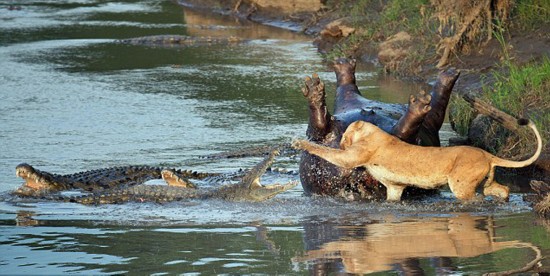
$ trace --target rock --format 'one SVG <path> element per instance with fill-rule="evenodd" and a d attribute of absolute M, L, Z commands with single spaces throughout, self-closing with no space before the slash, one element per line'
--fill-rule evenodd
<path fill-rule="evenodd" d="M 378 59 L 384 66 L 386 71 L 392 71 L 398 68 L 400 62 L 408 56 L 411 46 L 412 41 L 412 37 L 406 32 L 402 31 L 390 37 L 379 45 Z"/>
<path fill-rule="evenodd" d="M 326 25 L 325 27 L 320 33 L 321 36 L 325 36 L 338 38 L 347 37 L 355 32 L 356 29 L 353 27 L 351 27 L 350 20 L 350 18 L 342 18 L 333 21 Z"/>

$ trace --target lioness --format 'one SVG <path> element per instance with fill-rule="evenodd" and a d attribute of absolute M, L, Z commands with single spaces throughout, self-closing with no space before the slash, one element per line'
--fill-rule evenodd
<path fill-rule="evenodd" d="M 371 175 L 387 188 L 387 200 L 394 201 L 400 201 L 403 190 L 408 185 L 430 189 L 438 187 L 448 183 L 451 190 L 458 199 L 467 200 L 474 198 L 476 186 L 487 176 L 483 191 L 484 195 L 493 195 L 507 200 L 509 195 L 509 188 L 494 181 L 494 171 L 496 166 L 515 168 L 523 167 L 532 164 L 540 155 L 542 148 L 542 140 L 536 127 L 530 120 L 520 119 L 517 124 L 529 126 L 534 132 L 537 139 L 537 149 L 535 154 L 530 158 L 524 161 L 511 161 L 499 158 L 481 149 L 467 146 L 443 147 L 423 147 L 409 144 L 387 133 L 370 123 L 362 121 L 356 121 L 347 128 L 341 140 L 340 149 L 331 148 L 319 145 L 303 140 L 294 140 L 292 146 L 297 149 L 305 150 L 343 168 L 365 167 Z"/>

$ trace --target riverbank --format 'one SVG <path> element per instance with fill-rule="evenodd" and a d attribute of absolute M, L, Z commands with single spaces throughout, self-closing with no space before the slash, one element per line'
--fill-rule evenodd
<path fill-rule="evenodd" d="M 550 100 L 546 93 L 536 96 L 525 95 L 532 99 L 513 108 L 495 103 L 491 96 L 497 88 L 510 82 L 508 74 L 514 68 L 519 70 L 525 66 L 536 66 L 547 61 L 550 54 L 550 35 L 547 31 L 550 27 L 550 22 L 546 17 L 550 12 L 546 4 L 538 2 L 540 19 L 527 17 L 528 12 L 519 4 L 513 5 L 507 1 L 494 1 L 493 5 L 453 6 L 452 1 L 443 1 L 431 3 L 421 0 L 409 2 L 395 1 L 330 1 L 324 4 L 320 1 L 297 0 L 274 4 L 258 0 L 247 1 L 211 0 L 206 1 L 180 0 L 180 4 L 190 8 L 223 14 L 230 14 L 240 19 L 275 26 L 310 35 L 321 53 L 328 62 L 336 57 L 346 56 L 355 58 L 361 62 L 377 64 L 382 71 L 411 81 L 428 82 L 433 80 L 441 69 L 452 67 L 461 70 L 461 76 L 455 87 L 455 92 L 458 96 L 453 99 L 450 110 L 451 123 L 456 130 L 467 138 L 467 143 L 476 145 L 506 158 L 521 159 L 532 153 L 532 145 L 523 142 L 525 149 L 517 150 L 518 138 L 509 131 L 505 130 L 476 112 L 460 99 L 466 94 L 478 97 L 515 116 L 534 118 L 545 141 L 545 148 L 535 167 L 517 171 L 547 181 L 550 176 L 550 149 L 547 142 L 550 137 L 550 130 L 547 126 L 550 121 Z M 533 69 L 539 73 L 543 90 L 550 87 L 550 72 Z M 460 10 L 453 14 L 447 10 Z M 534 90 L 528 86 L 521 89 Z M 530 141 L 532 137 L 521 137 Z"/>

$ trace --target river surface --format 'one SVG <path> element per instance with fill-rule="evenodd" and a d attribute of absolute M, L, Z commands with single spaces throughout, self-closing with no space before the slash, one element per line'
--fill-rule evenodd
<path fill-rule="evenodd" d="M 10 11 L 16 1 L 0 1 L 0 193 L 5 195 L 23 183 L 15 175 L 15 166 L 23 161 L 43 170 L 63 174 L 120 165 L 151 165 L 212 172 L 229 173 L 253 166 L 260 158 L 210 159 L 200 157 L 231 150 L 288 142 L 293 138 L 306 136 L 307 105 L 299 89 L 304 77 L 316 72 L 326 81 L 329 101 L 334 96 L 335 76 L 324 64 L 308 37 L 286 30 L 240 22 L 234 18 L 208 15 L 186 10 L 171 1 L 102 1 L 98 0 L 36 1 L 29 0 Z M 44 202 L 0 202 L 0 274 L 113 274 L 150 275 L 277 274 L 292 275 L 357 273 L 473 275 L 522 267 L 539 253 L 550 254 L 549 223 L 536 218 L 520 194 L 513 194 L 509 203 L 493 202 L 464 210 L 447 192 L 428 202 L 382 203 L 348 202 L 326 198 L 304 197 L 300 186 L 263 203 L 232 203 L 216 200 L 176 202 L 167 204 L 135 203 L 120 205 L 84 206 L 72 203 Z M 251 41 L 241 44 L 186 47 L 148 47 L 114 43 L 115 39 L 157 34 L 177 34 L 199 36 L 236 36 Z M 367 97 L 383 101 L 404 103 L 418 87 L 380 76 L 374 68 L 359 68 L 357 75 L 360 88 Z M 298 180 L 297 174 L 268 173 L 261 181 L 265 184 Z M 297 171 L 298 156 L 280 156 L 275 166 Z M 541 271 L 550 269 L 549 260 L 543 260 Z"/>

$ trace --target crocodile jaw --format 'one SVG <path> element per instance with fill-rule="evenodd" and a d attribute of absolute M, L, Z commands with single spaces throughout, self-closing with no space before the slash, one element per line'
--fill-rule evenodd
<path fill-rule="evenodd" d="M 177 174 L 175 170 L 169 169 L 165 169 L 161 171 L 161 176 L 164 181 L 170 186 L 175 186 L 187 188 L 198 188 L 194 184 L 185 179 L 180 175 Z"/>
<path fill-rule="evenodd" d="M 20 187 L 13 192 L 18 195 L 27 196 L 37 195 L 43 193 L 51 189 L 52 187 L 49 182 L 38 172 L 31 166 L 25 163 L 22 163 L 16 167 L 16 176 L 24 179 L 25 183 Z"/>
<path fill-rule="evenodd" d="M 286 184 L 274 184 L 265 186 L 260 183 L 260 177 L 264 174 L 268 167 L 272 165 L 275 157 L 279 154 L 279 150 L 273 150 L 265 159 L 254 167 L 243 179 L 240 185 L 248 189 L 242 194 L 242 198 L 235 198 L 236 201 L 248 201 L 257 202 L 267 200 L 279 194 L 295 187 L 299 183 L 296 181 L 290 182 Z"/>
<path fill-rule="evenodd" d="M 260 182 L 260 177 L 264 174 L 267 169 L 273 162 L 275 157 L 279 154 L 279 150 L 273 150 L 267 157 L 251 169 L 242 179 L 239 184 L 230 185 L 226 185 L 216 190 L 212 195 L 214 197 L 221 198 L 228 201 L 255 202 L 263 201 L 273 197 L 296 186 L 298 182 L 292 182 L 285 184 L 276 184 L 264 186 Z"/>
<path fill-rule="evenodd" d="M 252 201 L 257 202 L 266 200 L 270 199 L 279 194 L 293 188 L 297 186 L 298 181 L 293 181 L 286 184 L 275 184 L 264 186 L 258 183 L 257 186 L 252 187 L 247 197 L 242 199 L 244 201 Z"/>

